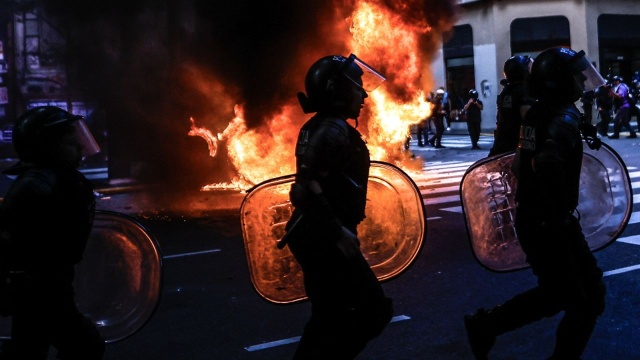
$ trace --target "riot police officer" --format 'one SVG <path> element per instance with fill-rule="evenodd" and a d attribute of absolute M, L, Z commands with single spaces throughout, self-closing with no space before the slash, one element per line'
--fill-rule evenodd
<path fill-rule="evenodd" d="M 577 52 L 571 49 L 561 47 L 544 50 L 534 60 L 526 86 L 530 95 L 537 100 L 524 117 L 513 169 L 518 181 L 516 196 L 517 203 L 515 224 L 519 241 L 533 272 L 538 279 L 537 286 L 488 311 L 481 308 L 476 314 L 465 316 L 465 325 L 471 347 L 476 359 L 486 359 L 498 335 L 508 332 L 538 320 L 564 312 L 556 333 L 556 344 L 550 359 L 557 360 L 579 359 L 585 348 L 598 318 L 603 313 L 605 302 L 605 290 L 602 278 L 602 272 L 589 248 L 574 212 L 578 204 L 579 188 L 583 151 L 581 136 L 582 116 L 574 104 L 584 91 L 592 90 L 605 83 L 583 51 Z"/>
<path fill-rule="evenodd" d="M 466 114 L 467 127 L 472 145 L 472 149 L 480 149 L 478 142 L 480 137 L 481 131 L 481 112 L 483 109 L 483 102 L 479 99 L 478 92 L 474 89 L 469 90 L 469 99 L 467 103 L 464 107 Z"/>
<path fill-rule="evenodd" d="M 506 83 L 503 89 L 497 98 L 497 114 L 496 129 L 494 132 L 494 143 L 492 148 L 490 149 L 489 156 L 491 156 L 516 150 L 519 138 L 520 126 L 524 115 L 534 101 L 526 93 L 524 87 L 524 82 L 529 73 L 529 67 L 532 61 L 529 56 L 519 55 L 511 57 L 505 61 L 503 68 L 504 75 L 506 79 Z"/>
<path fill-rule="evenodd" d="M 612 89 L 611 85 L 607 83 L 599 87 L 595 91 L 595 101 L 598 112 L 600 120 L 596 125 L 597 131 L 601 136 L 608 136 L 608 129 L 611 122 L 612 121 L 611 112 L 613 108 L 613 100 Z"/>
<path fill-rule="evenodd" d="M 80 116 L 73 115 L 57 107 L 45 106 L 30 109 L 17 119 L 13 133 L 13 144 L 21 162 L 4 172 L 17 176 L 6 194 L 1 207 L 2 251 L 2 265 L 10 270 L 10 279 L 13 290 L 14 305 L 10 312 L 12 316 L 12 336 L 7 351 L 10 359 L 46 359 L 51 345 L 58 349 L 58 359 L 102 359 L 105 347 L 104 342 L 94 324 L 80 313 L 75 304 L 73 286 L 75 265 L 81 261 L 92 226 L 95 206 L 94 194 L 90 183 L 77 169 L 83 157 L 97 153 L 98 147 Z"/>
<path fill-rule="evenodd" d="M 384 77 L 353 55 L 346 57 L 336 55 L 321 58 L 310 67 L 305 79 L 306 94 L 299 92 L 298 97 L 305 113 L 316 113 L 300 129 L 296 147 L 296 176 L 290 192 L 290 199 L 295 208 L 291 219 L 287 225 L 289 248 L 303 271 L 305 290 L 312 306 L 312 314 L 306 326 L 293 359 L 354 359 L 369 341 L 381 333 L 392 317 L 392 306 L 376 277 L 360 251 L 356 227 L 364 218 L 370 160 L 368 149 L 358 130 L 346 121 L 358 118 L 367 93 L 383 81 Z"/>
<path fill-rule="evenodd" d="M 437 148 L 446 148 L 441 142 L 443 134 L 445 129 L 444 125 L 445 117 L 447 112 L 443 103 L 444 96 L 445 92 L 443 89 L 437 89 L 435 97 L 431 101 L 432 104 L 431 109 L 431 116 L 430 118 L 433 122 L 435 129 L 435 134 L 426 142 L 431 146 Z"/>

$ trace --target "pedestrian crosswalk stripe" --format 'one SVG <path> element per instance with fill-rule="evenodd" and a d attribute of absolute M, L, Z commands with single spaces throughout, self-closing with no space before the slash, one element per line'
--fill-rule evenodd
<path fill-rule="evenodd" d="M 430 195 L 437 194 L 451 192 L 456 192 L 460 189 L 458 185 L 453 186 L 439 187 L 424 189 L 424 191 L 421 191 L 421 195 L 429 197 Z"/>
<path fill-rule="evenodd" d="M 442 196 L 431 198 L 424 199 L 424 204 L 427 205 L 433 205 L 445 203 L 455 202 L 459 202 L 460 200 L 460 196 L 456 194 L 457 195 Z"/>
<path fill-rule="evenodd" d="M 462 213 L 462 206 L 453 206 L 455 207 L 440 208 L 439 210 L 456 213 Z"/>
<path fill-rule="evenodd" d="M 418 174 L 414 177 L 414 181 L 420 189 L 424 205 L 431 206 L 460 202 L 459 185 L 465 172 L 474 162 L 443 161 L 426 165 L 422 174 Z M 462 213 L 462 206 L 437 208 L 442 211 L 457 213 Z M 633 224 L 640 223 L 640 212 L 633 212 L 630 217 L 629 224 Z M 633 237 L 629 238 L 621 238 L 617 241 L 640 245 L 640 239 Z M 635 167 L 628 167 L 630 179 L 640 178 L 640 171 L 632 171 L 638 169 Z M 640 204 L 640 194 L 633 194 L 633 204 Z M 632 189 L 640 189 L 640 181 L 631 182 Z M 434 220 L 439 219 L 439 217 L 434 217 L 429 220 Z"/>
<path fill-rule="evenodd" d="M 632 236 L 618 238 L 617 241 L 620 242 L 636 245 L 640 245 L 640 235 L 634 235 Z"/>

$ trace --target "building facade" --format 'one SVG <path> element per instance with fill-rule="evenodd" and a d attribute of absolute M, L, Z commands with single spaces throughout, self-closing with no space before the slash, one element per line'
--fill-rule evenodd
<path fill-rule="evenodd" d="M 544 49 L 554 46 L 567 46 L 577 50 L 584 50 L 603 76 L 612 75 L 621 75 L 626 82 L 630 82 L 636 71 L 640 71 L 640 0 L 460 0 L 461 13 L 451 32 L 445 35 L 441 51 L 432 65 L 436 84 L 445 84 L 451 97 L 465 99 L 469 89 L 476 88 L 485 104 L 482 127 L 485 131 L 495 129 L 496 107 L 496 96 L 501 90 L 500 81 L 503 77 L 503 65 L 505 60 L 514 55 L 528 55 L 534 57 Z"/>

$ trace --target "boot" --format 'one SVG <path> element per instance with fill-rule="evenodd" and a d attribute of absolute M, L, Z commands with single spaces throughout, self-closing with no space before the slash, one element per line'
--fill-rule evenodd
<path fill-rule="evenodd" d="M 496 339 L 496 335 L 491 326 L 488 313 L 485 309 L 480 309 L 473 315 L 465 315 L 464 318 L 465 327 L 469 343 L 476 360 L 488 360 L 488 354 L 495 343 Z"/>

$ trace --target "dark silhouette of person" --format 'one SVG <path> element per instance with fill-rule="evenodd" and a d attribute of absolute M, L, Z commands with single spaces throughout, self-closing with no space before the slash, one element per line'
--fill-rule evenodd
<path fill-rule="evenodd" d="M 444 123 L 446 112 L 443 102 L 444 95 L 445 93 L 443 89 L 437 89 L 435 96 L 432 100 L 432 110 L 430 118 L 434 125 L 435 129 L 435 134 L 428 140 L 428 144 L 433 147 L 438 148 L 446 148 L 441 143 L 442 137 L 445 129 L 444 127 Z"/>
<path fill-rule="evenodd" d="M 465 104 L 464 109 L 467 115 L 466 119 L 467 123 L 467 127 L 472 145 L 472 149 L 480 149 L 478 142 L 480 137 L 481 131 L 481 119 L 482 121 L 481 112 L 483 109 L 483 105 L 482 101 L 478 97 L 478 93 L 475 89 L 469 90 L 469 101 Z"/>
<path fill-rule="evenodd" d="M 589 91 L 585 91 L 582 95 L 580 99 L 581 104 L 582 102 L 582 107 L 584 115 L 585 118 L 588 123 L 591 124 L 593 116 L 593 110 L 595 93 L 594 89 Z"/>
<path fill-rule="evenodd" d="M 321 58 L 310 67 L 305 79 L 306 94 L 299 92 L 298 97 L 305 113 L 316 112 L 300 129 L 296 147 L 296 176 L 290 192 L 290 199 L 295 209 L 287 226 L 288 246 L 302 269 L 306 294 L 311 302 L 311 316 L 305 327 L 293 359 L 353 359 L 361 352 L 369 341 L 379 335 L 392 318 L 392 304 L 360 250 L 356 226 L 364 219 L 370 161 L 368 149 L 358 130 L 347 122 L 348 118 L 357 120 L 367 94 L 366 90 L 374 89 L 384 78 L 369 66 L 365 66 L 354 54 L 349 57 L 335 55 Z"/>
<path fill-rule="evenodd" d="M 630 125 L 630 115 L 631 107 L 629 95 L 629 87 L 624 83 L 622 78 L 618 76 L 614 76 L 613 79 L 613 92 L 612 90 L 615 115 L 613 120 L 614 124 L 614 133 L 608 137 L 611 139 L 619 139 L 619 133 L 623 127 L 628 129 L 630 133 L 629 138 L 637 138 L 637 135 Z"/>
<path fill-rule="evenodd" d="M 13 143 L 20 160 L 16 165 L 6 170 L 6 174 L 17 176 L 6 193 L 0 209 L 2 248 L 2 264 L 8 268 L 15 301 L 12 310 L 12 331 L 5 355 L 10 359 L 46 359 L 51 346 L 57 349 L 59 359 L 87 360 L 102 359 L 105 348 L 104 341 L 93 323 L 79 312 L 75 303 L 73 285 L 75 266 L 81 261 L 92 226 L 95 206 L 94 194 L 90 183 L 77 169 L 83 157 L 97 153 L 98 147 L 80 116 L 73 115 L 57 107 L 46 106 L 30 109 L 17 119 L 13 133 Z"/>
<path fill-rule="evenodd" d="M 599 87 L 595 91 L 595 102 L 600 120 L 596 125 L 597 131 L 601 136 L 608 136 L 608 129 L 611 122 L 612 121 L 611 112 L 613 108 L 613 100 L 612 89 L 611 85 L 607 83 Z"/>
<path fill-rule="evenodd" d="M 489 153 L 489 156 L 515 151 L 518 145 L 520 128 L 524 115 L 534 101 L 525 93 L 524 83 L 526 76 L 528 76 L 531 59 L 529 56 L 517 55 L 506 60 L 503 67 L 505 78 L 504 87 L 497 98 L 496 130 L 494 132 L 494 143 Z"/>
<path fill-rule="evenodd" d="M 537 100 L 524 117 L 518 149 L 512 166 L 517 179 L 515 225 L 521 247 L 532 270 L 538 281 L 536 286 L 489 310 L 481 309 L 475 314 L 464 317 L 469 343 L 476 359 L 486 359 L 498 336 L 544 318 L 564 312 L 556 332 L 556 344 L 549 360 L 572 360 L 581 358 L 598 318 L 605 309 L 605 288 L 602 278 L 602 272 L 586 241 L 578 220 L 574 215 L 578 203 L 583 151 L 581 128 L 583 124 L 582 115 L 574 104 L 583 93 L 605 83 L 584 53 L 561 47 L 547 49 L 538 55 L 532 65 L 527 87 L 531 97 Z"/>
<path fill-rule="evenodd" d="M 428 118 L 424 118 L 417 123 L 416 128 L 416 133 L 418 142 L 418 146 L 423 147 L 424 147 L 428 139 L 429 121 L 431 120 Z"/>
<path fill-rule="evenodd" d="M 640 121 L 640 108 L 637 106 L 640 95 L 640 83 L 638 80 L 634 80 L 629 87 L 629 94 L 628 98 L 630 106 L 629 118 L 636 117 L 636 122 Z"/>

